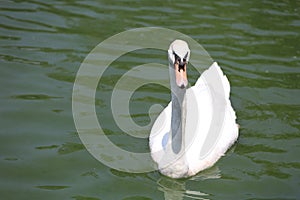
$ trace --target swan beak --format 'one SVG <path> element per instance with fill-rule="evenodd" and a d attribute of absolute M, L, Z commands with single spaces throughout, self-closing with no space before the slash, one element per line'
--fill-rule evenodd
<path fill-rule="evenodd" d="M 182 89 L 187 87 L 188 83 L 186 69 L 186 63 L 177 63 L 179 62 L 175 63 L 175 68 L 176 82 L 177 86 L 181 88 Z"/>

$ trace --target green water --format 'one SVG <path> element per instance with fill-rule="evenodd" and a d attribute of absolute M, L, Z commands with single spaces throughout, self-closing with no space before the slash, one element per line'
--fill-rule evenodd
<path fill-rule="evenodd" d="M 300 1 L 237 1 L 231 2 L 217 1 L 70 1 L 1 1 L 0 6 L 0 125 L 0 199 L 69 199 L 82 200 L 115 199 L 127 200 L 148 199 L 300 199 L 300 118 L 299 113 L 300 101 Z M 72 89 L 76 73 L 85 57 L 98 43 L 115 34 L 129 29 L 150 26 L 157 26 L 176 30 L 190 36 L 202 45 L 214 59 L 219 62 L 231 83 L 231 99 L 241 126 L 239 139 L 236 145 L 213 167 L 189 179 L 177 180 L 169 179 L 156 172 L 140 174 L 133 174 L 116 171 L 102 164 L 91 156 L 83 146 L 76 131 L 72 115 Z M 147 140 L 137 140 L 123 133 L 112 120 L 110 108 L 110 99 L 111 91 L 118 78 L 132 66 L 152 62 L 167 63 L 165 52 L 150 50 L 129 53 L 121 57 L 105 72 L 99 84 L 96 103 L 98 117 L 112 141 L 123 148 L 135 152 L 148 152 Z M 144 126 L 149 122 L 148 109 L 153 103 L 167 104 L 170 96 L 165 88 L 153 85 L 140 88 L 132 97 L 131 112 L 135 122 Z M 199 75 L 189 71 L 190 83 L 194 83 Z"/>

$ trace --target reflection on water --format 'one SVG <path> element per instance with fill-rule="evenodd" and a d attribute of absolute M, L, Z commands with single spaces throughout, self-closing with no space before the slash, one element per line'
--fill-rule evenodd
<path fill-rule="evenodd" d="M 1 67 L 0 80 L 0 121 L 1 125 L 0 136 L 0 170 L 1 174 L 0 191 L 1 199 L 23 199 L 25 195 L 30 199 L 172 199 L 250 199 L 299 199 L 300 162 L 298 158 L 300 151 L 300 119 L 299 115 L 300 79 L 300 20 L 300 1 L 242 1 L 230 3 L 222 1 L 191 1 L 187 2 L 171 1 L 51 1 L 23 1 L 11 0 L 0 3 L 0 63 Z M 149 26 L 156 26 L 174 29 L 190 36 L 202 44 L 214 60 L 218 61 L 231 83 L 231 100 L 236 111 L 241 128 L 239 140 L 232 152 L 227 154 L 211 169 L 189 179 L 178 180 L 168 179 L 155 172 L 144 174 L 131 174 L 119 172 L 109 168 L 96 161 L 83 147 L 74 127 L 72 116 L 71 97 L 74 78 L 80 64 L 88 53 L 100 42 L 115 34 L 128 29 Z M 148 140 L 138 140 L 127 135 L 118 128 L 111 117 L 110 104 L 111 91 L 120 77 L 134 66 L 152 62 L 167 64 L 167 58 L 164 52 L 146 50 L 125 55 L 112 64 L 104 74 L 96 94 L 96 104 L 98 117 L 107 134 L 114 143 L 127 150 L 138 152 L 148 152 Z M 148 108 L 155 103 L 168 104 L 170 97 L 167 89 L 150 85 L 139 89 L 132 97 L 130 111 L 134 121 L 140 125 L 149 124 Z M 197 79 L 198 75 L 192 70 L 187 72 L 192 85 Z"/>
<path fill-rule="evenodd" d="M 69 142 L 67 143 L 60 145 L 62 146 L 58 145 L 41 146 L 35 147 L 35 148 L 39 150 L 43 150 L 58 149 L 57 152 L 62 155 L 65 154 L 73 153 L 74 152 L 85 149 L 84 145 L 80 143 L 71 143 Z"/>
<path fill-rule="evenodd" d="M 158 189 L 164 193 L 164 197 L 166 200 L 173 199 L 183 199 L 184 194 L 185 190 L 185 182 L 176 180 L 174 180 L 167 178 L 163 177 L 157 181 L 159 188 Z"/>
<path fill-rule="evenodd" d="M 49 185 L 47 186 L 36 186 L 36 188 L 48 190 L 60 190 L 65 189 L 71 187 L 69 186 L 61 186 Z"/>
<path fill-rule="evenodd" d="M 13 98 L 19 99 L 30 100 L 43 100 L 50 99 L 61 98 L 63 97 L 58 97 L 50 96 L 43 94 L 24 94 L 22 95 L 17 95 L 10 97 Z"/>
<path fill-rule="evenodd" d="M 72 196 L 72 199 L 79 200 L 100 200 L 100 198 L 96 198 L 87 196 L 83 196 L 79 195 L 77 196 Z"/>
<path fill-rule="evenodd" d="M 209 197 L 210 195 L 203 192 L 201 192 L 201 188 L 197 188 L 197 190 L 192 190 L 187 188 L 186 184 L 190 182 L 198 181 L 200 182 L 204 180 L 211 179 L 217 179 L 221 178 L 219 167 L 215 166 L 202 172 L 193 177 L 192 177 L 187 181 L 183 179 L 181 180 L 171 179 L 167 177 L 162 176 L 157 182 L 158 186 L 158 189 L 164 193 L 164 199 L 167 200 L 171 200 L 176 199 L 180 200 L 185 198 L 183 197 L 188 197 L 194 199 L 198 199 L 205 200 L 210 199 Z"/>

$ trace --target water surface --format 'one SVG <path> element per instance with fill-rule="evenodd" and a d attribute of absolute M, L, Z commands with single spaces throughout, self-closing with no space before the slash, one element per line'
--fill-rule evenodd
<path fill-rule="evenodd" d="M 81 200 L 120 199 L 124 200 L 135 199 L 299 199 L 300 173 L 300 118 L 299 114 L 300 84 L 300 3 L 296 1 L 235 1 L 231 3 L 220 1 L 93 1 L 34 1 L 5 1 L 0 4 L 0 62 L 1 66 L 0 83 L 0 121 L 1 125 L 0 136 L 0 194 L 3 199 L 72 199 Z M 175 180 L 167 178 L 156 172 L 140 174 L 133 174 L 116 171 L 100 163 L 89 154 L 80 141 L 73 122 L 71 102 L 72 88 L 76 73 L 85 57 L 98 43 L 115 34 L 128 29 L 155 26 L 173 29 L 188 35 L 200 43 L 221 66 L 231 83 L 231 100 L 236 111 L 241 128 L 238 142 L 215 166 L 189 179 Z M 126 54 L 112 64 L 101 79 L 97 92 L 96 104 L 98 117 L 105 129 L 106 133 L 114 143 L 125 149 L 137 152 L 148 152 L 147 140 L 138 140 L 128 136 L 119 129 L 111 118 L 110 103 L 111 90 L 120 77 L 133 66 L 151 62 L 167 63 L 166 55 L 162 51 L 144 50 Z M 139 89 L 132 97 L 131 112 L 135 122 L 142 125 L 149 123 L 148 109 L 152 104 L 159 103 L 167 106 L 170 96 L 167 89 L 156 85 L 149 85 Z M 190 83 L 194 83 L 199 75 L 189 70 Z"/>

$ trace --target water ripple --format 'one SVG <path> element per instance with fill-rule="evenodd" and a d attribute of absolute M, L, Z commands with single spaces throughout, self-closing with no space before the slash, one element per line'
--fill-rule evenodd
<path fill-rule="evenodd" d="M 300 177 L 299 147 L 300 141 L 299 101 L 300 95 L 300 51 L 299 47 L 300 29 L 299 1 L 243 1 L 237 2 L 209 1 L 191 1 L 187 2 L 169 1 L 71 1 L 42 1 L 32 0 L 25 2 L 14 0 L 0 3 L 0 32 L 1 92 L 0 96 L 1 108 L 1 150 L 0 169 L 4 172 L 0 182 L 3 193 L 1 197 L 7 199 L 17 199 L 24 198 L 24 194 L 30 198 L 36 198 L 38 194 L 44 198 L 72 199 L 182 199 L 186 198 L 201 199 L 295 199 L 299 194 L 298 189 Z M 241 128 L 238 142 L 213 168 L 198 174 L 190 179 L 174 180 L 162 176 L 157 172 L 145 174 L 133 174 L 118 172 L 99 163 L 91 157 L 81 144 L 76 134 L 68 134 L 75 131 L 72 119 L 71 97 L 73 80 L 78 69 L 85 56 L 100 42 L 113 35 L 125 30 L 145 26 L 156 26 L 174 29 L 190 36 L 200 43 L 220 65 L 231 83 L 231 96 L 232 104 L 236 111 Z M 144 152 L 148 150 L 147 141 L 139 141 L 126 136 L 113 122 L 110 112 L 110 103 L 111 91 L 120 77 L 134 66 L 148 62 L 167 63 L 165 52 L 140 51 L 124 55 L 110 66 L 101 79 L 96 96 L 97 114 L 106 134 L 120 147 L 128 150 Z M 131 100 L 131 116 L 136 123 L 145 124 L 149 121 L 147 110 L 153 103 L 169 103 L 170 95 L 167 89 L 151 86 L 137 90 Z M 198 74 L 191 70 L 189 76 L 192 83 L 197 80 Z M 46 196 L 50 191 L 55 191 L 55 197 Z M 78 101 L 87 101 L 84 96 Z M 16 184 L 19 189 L 16 194 Z"/>

